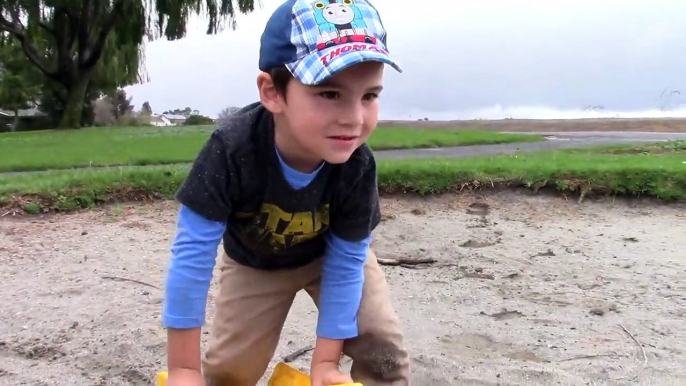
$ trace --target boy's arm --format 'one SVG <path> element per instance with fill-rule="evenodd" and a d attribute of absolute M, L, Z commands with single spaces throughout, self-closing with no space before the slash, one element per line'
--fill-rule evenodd
<path fill-rule="evenodd" d="M 205 312 L 207 297 L 217 254 L 217 250 L 225 228 L 225 223 L 208 220 L 182 204 L 179 214 L 178 232 L 172 248 L 172 256 L 165 288 L 165 301 L 162 319 L 163 324 L 168 330 L 168 368 L 171 373 L 181 369 L 200 371 L 200 332 L 205 319 Z"/>
<path fill-rule="evenodd" d="M 327 247 L 324 257 L 322 273 L 317 331 L 317 342 L 313 356 L 312 366 L 322 361 L 332 361 L 338 364 L 342 350 L 343 340 L 358 336 L 357 321 L 357 314 L 361 300 L 364 280 L 364 265 L 367 258 L 372 237 L 371 233 L 380 221 L 379 199 L 376 175 L 376 165 L 371 155 L 362 174 L 340 201 L 335 204 L 330 230 L 326 233 Z"/>
<path fill-rule="evenodd" d="M 178 221 L 178 231 L 172 247 L 172 255 L 165 290 L 165 299 L 162 320 L 163 324 L 168 330 L 168 368 L 171 379 L 176 379 L 174 375 L 189 372 L 194 375 L 198 375 L 200 371 L 200 329 L 204 323 L 207 297 L 219 245 L 232 209 L 230 189 L 232 185 L 230 179 L 231 173 L 228 160 L 227 142 L 222 131 L 216 130 L 211 135 L 196 159 L 187 177 L 176 196 L 181 205 Z"/>

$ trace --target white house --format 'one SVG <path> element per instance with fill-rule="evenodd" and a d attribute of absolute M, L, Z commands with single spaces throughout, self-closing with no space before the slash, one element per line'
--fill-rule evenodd
<path fill-rule="evenodd" d="M 162 127 L 167 126 L 174 126 L 175 124 L 170 121 L 166 116 L 162 115 L 153 114 L 150 118 L 150 124 L 154 126 Z"/>
<path fill-rule="evenodd" d="M 176 125 L 182 125 L 187 119 L 187 117 L 183 115 L 166 114 L 162 114 L 162 116 L 163 116 L 173 124 Z"/>

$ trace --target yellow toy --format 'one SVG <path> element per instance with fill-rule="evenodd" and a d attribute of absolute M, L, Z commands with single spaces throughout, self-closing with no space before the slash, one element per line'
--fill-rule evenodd
<path fill-rule="evenodd" d="M 311 386 L 311 380 L 308 375 L 285 363 L 282 362 L 277 364 L 272 375 L 269 380 L 268 386 Z M 157 386 L 166 386 L 167 384 L 168 373 L 166 371 L 158 372 L 157 379 Z M 360 383 L 346 383 L 348 384 L 336 385 L 334 386 L 364 386 Z"/>

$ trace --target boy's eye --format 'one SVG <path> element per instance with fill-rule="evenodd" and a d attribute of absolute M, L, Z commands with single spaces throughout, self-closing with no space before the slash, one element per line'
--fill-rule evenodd
<path fill-rule="evenodd" d="M 363 98 L 365 100 L 371 100 L 375 99 L 379 97 L 379 94 L 375 93 L 368 93 L 370 94 L 366 94 Z"/>
<path fill-rule="evenodd" d="M 325 98 L 326 99 L 336 99 L 338 98 L 340 94 L 338 92 L 334 91 L 325 91 L 319 94 L 319 95 Z"/>

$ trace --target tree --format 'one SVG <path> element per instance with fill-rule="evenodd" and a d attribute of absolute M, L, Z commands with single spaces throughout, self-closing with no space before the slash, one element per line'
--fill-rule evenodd
<path fill-rule="evenodd" d="M 141 113 L 148 115 L 152 115 L 153 111 L 148 101 L 144 102 L 141 109 Z"/>
<path fill-rule="evenodd" d="M 107 44 L 100 60 L 93 70 L 84 99 L 82 103 L 81 126 L 91 126 L 95 120 L 95 102 L 104 96 L 112 95 L 119 88 L 142 81 L 145 76 L 143 62 L 143 47 L 127 46 L 118 47 L 114 44 Z M 59 126 L 65 108 L 67 97 L 65 89 L 57 82 L 44 76 L 36 67 L 32 67 L 44 81 L 43 91 L 39 104 L 39 109 L 50 117 L 54 126 Z M 109 36 L 111 42 L 116 40 L 113 36 Z"/>
<path fill-rule="evenodd" d="M 117 118 L 125 116 L 133 111 L 133 106 L 131 103 L 133 97 L 128 97 L 124 89 L 120 89 L 116 91 L 113 100 L 113 105 L 115 109 L 115 117 Z"/>
<path fill-rule="evenodd" d="M 184 121 L 183 125 L 187 126 L 204 125 L 209 125 L 214 123 L 214 121 L 210 118 L 202 115 L 196 114 L 192 114 Z"/>
<path fill-rule="evenodd" d="M 28 109 L 34 107 L 41 90 L 40 85 L 40 74 L 36 74 L 35 70 L 28 64 L 26 58 L 22 55 L 21 48 L 14 39 L 8 39 L 6 35 L 0 38 L 0 108 L 12 111 L 14 114 L 14 121 L 11 127 L 11 131 L 17 131 L 19 124 L 19 110 Z"/>
<path fill-rule="evenodd" d="M 163 36 L 170 40 L 180 39 L 185 36 L 188 18 L 193 14 L 205 13 L 208 17 L 207 34 L 215 34 L 223 28 L 223 22 L 228 21 L 235 30 L 235 15 L 234 0 L 207 0 L 203 2 L 195 0 L 158 0 L 154 2 L 138 0 L 6 0 L 0 3 L 0 30 L 10 33 L 18 40 L 28 60 L 48 78 L 60 85 L 63 90 L 63 108 L 60 126 L 64 128 L 80 128 L 84 102 L 91 78 L 108 45 L 139 50 L 145 39 L 152 40 Z M 236 0 L 239 13 L 248 13 L 254 10 L 254 0 Z"/>
<path fill-rule="evenodd" d="M 195 110 L 190 107 L 186 107 L 183 109 L 168 110 L 163 113 L 164 114 L 177 115 L 185 116 L 187 118 L 191 116 L 192 115 L 199 115 L 199 111 Z"/>

